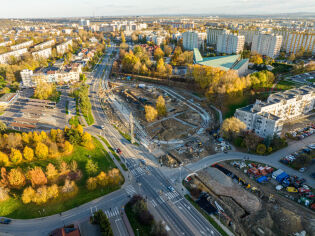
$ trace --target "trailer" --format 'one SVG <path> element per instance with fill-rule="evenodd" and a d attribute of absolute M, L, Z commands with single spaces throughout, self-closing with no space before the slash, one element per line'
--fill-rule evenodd
<path fill-rule="evenodd" d="M 276 179 L 279 183 L 282 183 L 285 179 L 289 178 L 289 175 L 285 172 L 283 172 L 277 176 Z"/>
<path fill-rule="evenodd" d="M 282 174 L 284 171 L 280 169 L 278 169 L 278 170 L 273 172 L 272 174 L 272 178 L 275 179 L 276 179 L 278 175 Z"/>

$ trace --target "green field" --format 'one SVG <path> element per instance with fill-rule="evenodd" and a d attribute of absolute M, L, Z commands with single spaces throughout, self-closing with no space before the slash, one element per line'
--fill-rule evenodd
<path fill-rule="evenodd" d="M 17 219 L 27 219 L 41 217 L 56 214 L 73 208 L 114 191 L 120 188 L 120 186 L 108 186 L 104 188 L 98 188 L 94 191 L 90 191 L 85 187 L 88 176 L 85 171 L 85 166 L 86 162 L 89 158 L 98 163 L 99 171 L 103 171 L 105 172 L 116 167 L 113 161 L 100 143 L 95 137 L 93 141 L 95 146 L 94 150 L 89 150 L 81 146 L 75 145 L 74 151 L 71 155 L 62 157 L 58 159 L 37 160 L 31 163 L 23 163 L 19 166 L 24 170 L 30 167 L 37 166 L 45 168 L 49 162 L 57 166 L 60 161 L 64 161 L 68 163 L 72 160 L 76 161 L 80 170 L 81 170 L 83 175 L 81 179 L 76 182 L 79 190 L 76 196 L 68 199 L 66 199 L 59 197 L 42 205 L 37 205 L 33 203 L 27 204 L 23 204 L 20 198 L 12 196 L 9 200 L 0 203 L 0 215 Z M 12 190 L 10 195 L 21 196 L 22 190 L 14 192 Z"/>
<path fill-rule="evenodd" d="M 277 89 L 286 90 L 291 89 L 297 86 L 297 84 L 291 81 L 287 80 L 282 80 L 280 81 L 279 81 L 275 87 L 275 89 Z"/>

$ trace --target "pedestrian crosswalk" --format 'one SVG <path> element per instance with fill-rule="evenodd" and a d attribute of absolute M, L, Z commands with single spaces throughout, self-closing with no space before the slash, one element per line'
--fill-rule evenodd
<path fill-rule="evenodd" d="M 116 208 L 104 210 L 104 212 L 108 218 L 114 217 L 119 215 L 119 212 L 118 207 L 114 207 Z"/>
<path fill-rule="evenodd" d="M 157 198 L 157 200 L 160 204 L 165 203 L 165 200 L 161 197 L 163 196 L 159 196 L 159 198 Z"/>
<path fill-rule="evenodd" d="M 166 192 L 165 195 L 169 200 L 171 200 L 179 196 L 179 194 L 175 191 L 173 192 Z"/>
<path fill-rule="evenodd" d="M 136 177 L 141 176 L 145 174 L 145 172 L 141 167 L 137 167 L 137 168 L 131 170 L 132 174 Z"/>
<path fill-rule="evenodd" d="M 154 208 L 155 207 L 157 206 L 157 202 L 156 204 L 155 200 L 151 200 L 151 202 Z"/>
<path fill-rule="evenodd" d="M 128 187 L 127 185 L 125 189 L 128 195 L 132 195 L 136 194 L 136 190 L 135 189 L 132 185 L 128 185 Z"/>

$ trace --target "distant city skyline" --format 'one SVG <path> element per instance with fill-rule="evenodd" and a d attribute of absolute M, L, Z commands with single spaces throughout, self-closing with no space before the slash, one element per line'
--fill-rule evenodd
<path fill-rule="evenodd" d="M 174 14 L 178 15 L 183 14 L 203 14 L 214 15 L 225 14 L 242 15 L 246 14 L 257 15 L 284 13 L 309 12 L 315 12 L 315 1 L 305 0 L 219 0 L 199 0 L 195 1 L 181 0 L 174 0 L 170 1 L 166 0 L 153 1 L 137 0 L 118 0 L 114 1 L 94 0 L 57 0 L 53 1 L 33 0 L 11 0 L 3 2 L 0 10 L 0 18 L 37 18 L 60 17 L 73 17 L 96 16 L 140 15 L 145 15 Z"/>

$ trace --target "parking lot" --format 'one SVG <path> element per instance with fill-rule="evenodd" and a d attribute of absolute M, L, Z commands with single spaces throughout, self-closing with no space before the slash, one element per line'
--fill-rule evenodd
<path fill-rule="evenodd" d="M 291 76 L 286 78 L 289 79 L 297 83 L 305 84 L 309 85 L 313 85 L 311 84 L 315 83 L 311 81 L 315 78 L 315 71 L 311 72 L 310 72 L 302 74 Z"/>

